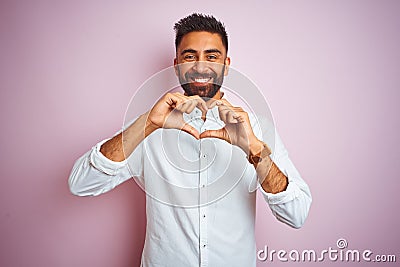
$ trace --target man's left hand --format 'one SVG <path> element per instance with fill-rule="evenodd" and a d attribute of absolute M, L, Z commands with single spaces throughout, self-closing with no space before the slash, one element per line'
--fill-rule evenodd
<path fill-rule="evenodd" d="M 261 141 L 257 139 L 252 129 L 249 118 L 248 114 L 240 107 L 235 107 L 230 104 L 226 99 L 222 99 L 220 100 L 216 100 L 209 105 L 210 109 L 218 105 L 219 116 L 221 120 L 225 123 L 225 127 L 221 129 L 215 130 L 207 130 L 200 134 L 200 138 L 208 138 L 212 137 L 221 139 L 226 141 L 233 145 L 240 147 L 247 155 L 251 147 L 256 146 L 260 146 Z"/>

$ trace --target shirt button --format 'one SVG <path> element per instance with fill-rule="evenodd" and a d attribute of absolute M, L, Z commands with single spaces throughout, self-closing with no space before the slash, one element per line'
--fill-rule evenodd
<path fill-rule="evenodd" d="M 203 214 L 203 218 L 207 217 L 205 216 L 207 215 Z"/>
<path fill-rule="evenodd" d="M 206 244 L 203 244 L 203 248 L 207 247 L 206 246 Z"/>

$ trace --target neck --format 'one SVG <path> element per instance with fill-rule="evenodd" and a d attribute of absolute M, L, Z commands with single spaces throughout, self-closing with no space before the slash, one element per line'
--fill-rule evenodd
<path fill-rule="evenodd" d="M 214 100 L 218 100 L 222 99 L 222 98 L 224 95 L 224 93 L 219 90 L 218 90 L 216 94 L 210 99 L 209 99 L 205 102 L 209 102 Z"/>
<path fill-rule="evenodd" d="M 206 101 L 207 105 L 210 101 L 218 100 L 222 99 L 222 98 L 224 95 L 224 93 L 219 90 L 218 90 L 216 94 L 210 99 L 207 100 L 209 101 Z M 203 112 L 202 115 L 203 122 L 204 121 L 206 120 L 206 112 Z"/>

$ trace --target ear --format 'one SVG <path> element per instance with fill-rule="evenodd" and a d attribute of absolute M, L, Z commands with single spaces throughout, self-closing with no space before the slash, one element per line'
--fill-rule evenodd
<path fill-rule="evenodd" d="M 177 60 L 177 58 L 175 58 L 174 61 L 174 68 L 176 76 L 180 75 L 179 74 L 179 70 L 178 72 L 179 68 Z"/>
<path fill-rule="evenodd" d="M 227 76 L 229 72 L 230 61 L 231 63 L 230 57 L 226 57 L 225 60 L 225 67 L 224 76 Z"/>

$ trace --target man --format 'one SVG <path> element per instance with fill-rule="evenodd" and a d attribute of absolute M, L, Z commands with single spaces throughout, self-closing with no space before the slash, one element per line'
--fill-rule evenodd
<path fill-rule="evenodd" d="M 110 190 L 131 177 L 135 177 L 146 191 L 146 209 L 147 223 L 145 244 L 142 256 L 142 266 L 256 266 L 255 227 L 255 208 L 256 192 L 249 188 L 256 188 L 258 183 L 267 203 L 277 219 L 295 228 L 302 227 L 311 203 L 311 195 L 308 187 L 292 164 L 280 139 L 276 137 L 274 151 L 262 140 L 263 136 L 256 126 L 256 117 L 239 107 L 234 107 L 224 97 L 220 89 L 230 64 L 230 59 L 227 55 L 228 41 L 224 25 L 213 17 L 194 13 L 175 24 L 176 38 L 176 57 L 174 61 L 175 72 L 185 93 L 167 93 L 147 112 L 138 117 L 130 126 L 112 138 L 99 143 L 75 162 L 69 181 L 71 192 L 79 196 L 97 195 Z M 253 177 L 258 177 L 255 186 Z"/>

